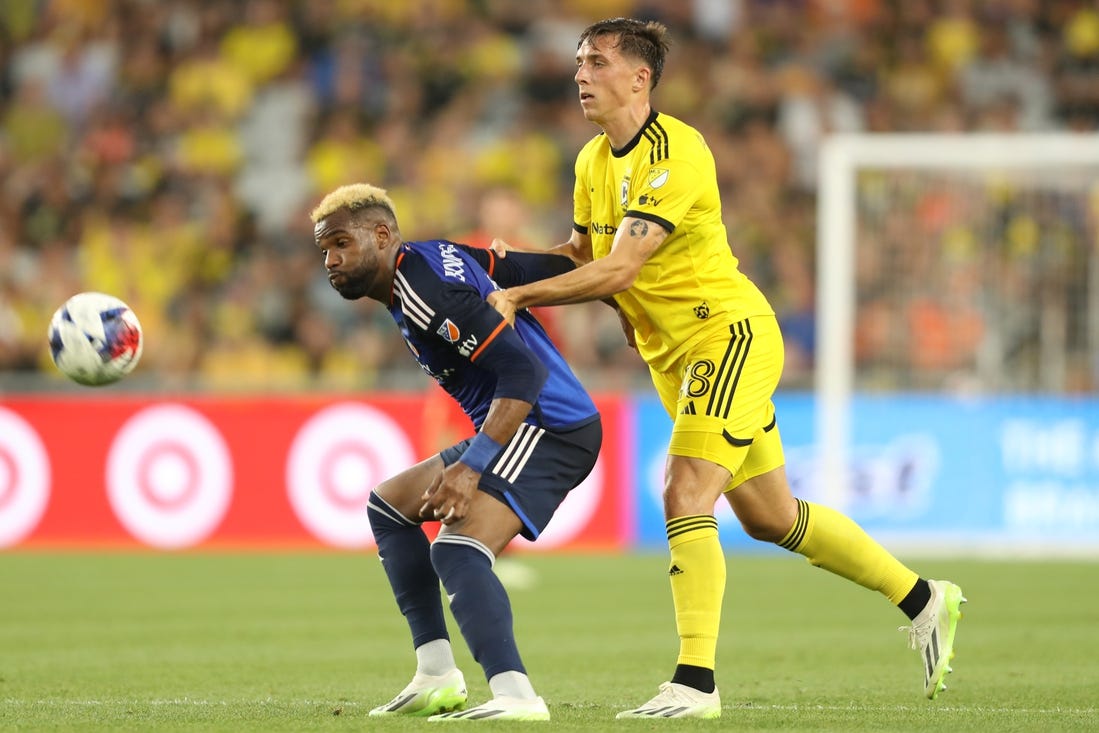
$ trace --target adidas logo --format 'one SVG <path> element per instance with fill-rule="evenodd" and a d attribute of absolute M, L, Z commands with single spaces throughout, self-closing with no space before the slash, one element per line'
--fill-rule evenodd
<path fill-rule="evenodd" d="M 680 569 L 677 565 L 673 564 L 669 570 L 669 575 L 672 576 L 676 575 L 683 574 L 684 571 Z"/>
<path fill-rule="evenodd" d="M 690 401 L 683 409 L 680 414 L 691 415 L 697 414 L 694 402 Z"/>

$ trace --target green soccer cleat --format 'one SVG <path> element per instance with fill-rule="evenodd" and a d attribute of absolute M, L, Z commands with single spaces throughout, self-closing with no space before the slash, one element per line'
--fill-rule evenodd
<path fill-rule="evenodd" d="M 666 681 L 660 685 L 658 694 L 638 708 L 621 712 L 616 715 L 616 719 L 641 718 L 649 719 L 668 718 L 686 718 L 713 719 L 721 716 L 721 705 L 719 693 L 716 689 L 709 694 L 685 685 Z"/>
<path fill-rule="evenodd" d="M 464 710 L 433 715 L 428 720 L 432 722 L 496 720 L 515 721 L 550 721 L 550 714 L 542 697 L 527 699 L 500 696 L 474 707 Z"/>
<path fill-rule="evenodd" d="M 954 644 L 957 625 L 962 616 L 960 606 L 967 601 L 958 585 L 945 581 L 930 580 L 931 597 L 927 605 L 913 621 L 911 626 L 899 628 L 909 633 L 909 647 L 919 652 L 924 663 L 925 681 L 924 693 L 928 699 L 934 699 L 940 691 L 947 689 L 944 681 L 945 675 L 953 671 L 949 665 L 955 654 Z"/>
<path fill-rule="evenodd" d="M 467 690 L 463 675 L 459 669 L 454 669 L 444 674 L 436 676 L 428 675 L 417 672 L 410 683 L 395 697 L 389 702 L 370 711 L 369 716 L 381 716 L 402 715 L 423 717 L 463 709 L 467 699 Z"/>

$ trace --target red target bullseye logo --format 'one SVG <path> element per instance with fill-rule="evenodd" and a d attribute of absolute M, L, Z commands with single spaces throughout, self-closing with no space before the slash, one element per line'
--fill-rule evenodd
<path fill-rule="evenodd" d="M 352 549 L 371 547 L 374 543 L 366 512 L 369 493 L 377 484 L 415 464 L 415 452 L 411 441 L 401 426 L 384 412 L 366 404 L 356 403 L 341 403 L 326 408 L 309 419 L 294 438 L 287 460 L 286 481 L 289 500 L 298 518 L 313 535 L 327 544 Z"/>
<path fill-rule="evenodd" d="M 0 407 L 0 547 L 11 546 L 20 542 L 36 528 L 48 504 L 51 478 L 49 458 L 41 439 L 32 426 L 16 413 Z"/>
<path fill-rule="evenodd" d="M 144 498 L 151 504 L 164 511 L 173 511 L 186 506 L 197 495 L 200 467 L 185 445 L 172 442 L 165 442 L 150 447 L 140 458 L 137 474 L 137 484 Z"/>
<path fill-rule="evenodd" d="M 372 447 L 360 441 L 345 440 L 333 445 L 323 456 L 319 465 L 320 490 L 324 498 L 334 506 L 350 511 L 362 511 L 372 485 L 369 480 L 375 475 L 382 461 Z"/>
<path fill-rule="evenodd" d="M 232 493 L 232 465 L 230 453 L 220 432 L 206 417 L 189 407 L 175 404 L 160 404 L 141 410 L 125 423 L 113 441 L 107 460 L 107 489 L 111 507 L 123 526 L 135 537 L 146 544 L 165 549 L 190 547 L 206 539 L 219 525 L 229 506 Z"/>

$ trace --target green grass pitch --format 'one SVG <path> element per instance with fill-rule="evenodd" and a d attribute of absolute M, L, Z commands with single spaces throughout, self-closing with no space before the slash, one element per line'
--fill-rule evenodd
<path fill-rule="evenodd" d="M 663 555 L 513 555 L 500 569 L 511 580 L 519 644 L 533 682 L 550 706 L 553 721 L 522 726 L 558 731 L 644 730 L 831 731 L 1071 731 L 1099 729 L 1099 565 L 1085 562 L 910 561 L 923 574 L 957 581 L 967 594 L 949 689 L 933 702 L 923 699 L 921 664 L 896 628 L 906 620 L 882 598 L 788 556 L 730 556 L 717 678 L 725 709 L 720 721 L 615 721 L 614 713 L 649 698 L 672 671 L 677 647 Z M 414 668 L 409 639 L 375 555 L 343 553 L 65 553 L 16 551 L 0 554 L 0 731 L 408 731 L 435 727 L 424 720 L 371 720 L 366 713 L 402 688 Z M 455 632 L 455 646 L 475 703 L 488 698 L 487 685 Z M 482 723 L 495 730 L 518 728 L 504 723 Z"/>

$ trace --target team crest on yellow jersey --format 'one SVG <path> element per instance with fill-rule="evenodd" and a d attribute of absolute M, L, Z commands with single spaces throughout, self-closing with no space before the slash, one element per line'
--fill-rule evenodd
<path fill-rule="evenodd" d="M 651 168 L 648 173 L 648 179 L 649 185 L 653 188 L 659 188 L 667 182 L 669 177 L 669 170 L 661 168 Z"/>
<path fill-rule="evenodd" d="M 627 208 L 629 201 L 629 194 L 630 180 L 631 176 L 628 170 L 621 182 L 620 195 L 620 201 L 622 208 Z"/>

